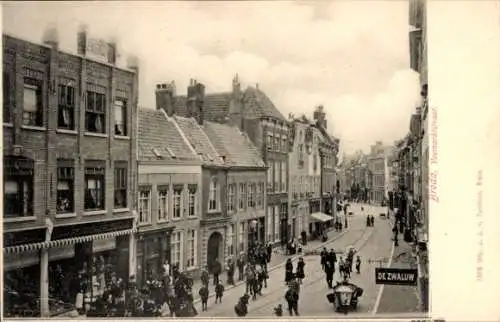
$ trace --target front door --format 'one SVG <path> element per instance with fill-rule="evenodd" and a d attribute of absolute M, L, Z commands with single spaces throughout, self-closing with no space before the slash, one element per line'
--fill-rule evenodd
<path fill-rule="evenodd" d="M 222 266 L 222 260 L 221 256 L 223 255 L 222 249 L 223 241 L 222 235 L 218 232 L 213 232 L 210 236 L 207 243 L 207 264 L 209 272 L 211 273 L 212 271 L 215 260 L 218 260 L 221 264 Z"/>

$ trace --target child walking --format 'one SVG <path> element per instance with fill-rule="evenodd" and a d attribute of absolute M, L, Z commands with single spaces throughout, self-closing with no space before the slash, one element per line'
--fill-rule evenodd
<path fill-rule="evenodd" d="M 206 311 L 207 309 L 207 303 L 209 295 L 209 290 L 207 286 L 205 285 L 204 285 L 200 288 L 199 293 L 202 304 L 202 311 Z"/>
<path fill-rule="evenodd" d="M 222 303 L 222 299 L 224 291 L 224 287 L 220 281 L 216 284 L 215 289 L 216 296 L 215 301 L 215 303 L 220 302 L 218 303 Z"/>

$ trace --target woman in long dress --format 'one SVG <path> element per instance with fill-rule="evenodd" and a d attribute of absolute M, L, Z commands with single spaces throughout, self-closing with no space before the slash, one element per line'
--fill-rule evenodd
<path fill-rule="evenodd" d="M 289 258 L 286 263 L 285 268 L 285 283 L 289 284 L 288 283 L 293 280 L 294 276 L 293 271 L 293 265 L 291 259 Z"/>

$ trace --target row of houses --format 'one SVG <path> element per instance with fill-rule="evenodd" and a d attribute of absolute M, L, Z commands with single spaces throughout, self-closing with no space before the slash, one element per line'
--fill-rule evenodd
<path fill-rule="evenodd" d="M 3 218 L 4 290 L 23 290 L 39 294 L 42 316 L 50 315 L 49 298 L 66 298 L 74 274 L 99 271 L 99 267 L 108 267 L 125 280 L 134 275 L 140 284 L 160 273 L 163 262 L 177 263 L 182 270 L 194 276 L 204 267 L 243 253 L 256 241 L 282 244 L 304 231 L 312 237 L 321 226 L 317 222 L 330 221 L 334 213 L 335 170 L 339 141 L 327 133 L 326 114 L 321 106 L 315 110 L 313 120 L 291 115 L 286 118 L 258 86 L 242 89 L 237 74 L 225 93 L 206 93 L 203 83 L 191 80 L 186 95 L 177 95 L 175 81 L 157 84 L 155 92 L 140 95 L 156 95 L 156 106 L 138 107 L 139 61 L 131 55 L 126 68 L 117 66 L 117 45 L 91 37 L 85 28 L 77 34 L 77 55 L 60 50 L 56 29 L 45 31 L 43 44 L 37 44 L 3 34 L 3 112 L 4 214 Z"/>
<path fill-rule="evenodd" d="M 378 204 L 388 201 L 392 193 L 397 187 L 394 181 L 396 174 L 392 168 L 392 164 L 395 157 L 394 151 L 394 147 L 384 145 L 380 140 L 370 147 L 370 153 L 365 153 L 361 150 L 351 155 L 345 156 L 339 169 L 339 173 L 341 173 L 341 185 L 344 189 L 343 194 L 349 199 Z"/>

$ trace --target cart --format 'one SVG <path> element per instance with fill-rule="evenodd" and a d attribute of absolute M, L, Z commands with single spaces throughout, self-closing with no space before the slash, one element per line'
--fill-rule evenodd
<path fill-rule="evenodd" d="M 347 279 L 342 282 L 338 283 L 334 288 L 332 293 L 327 294 L 327 298 L 329 302 L 333 304 L 336 312 L 347 314 L 351 310 L 356 310 L 358 303 L 358 298 L 362 296 L 363 292 L 363 289 L 354 284 L 347 281 Z"/>

